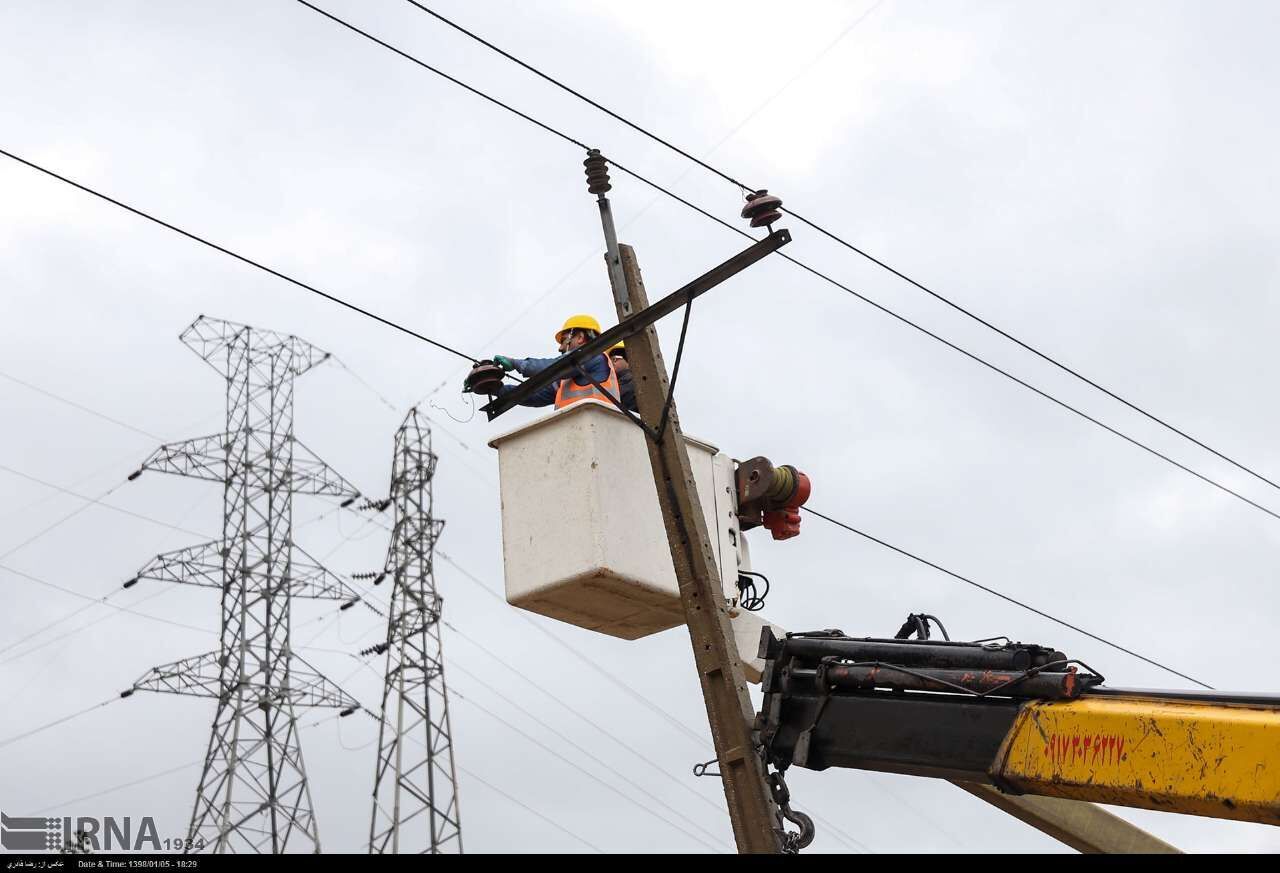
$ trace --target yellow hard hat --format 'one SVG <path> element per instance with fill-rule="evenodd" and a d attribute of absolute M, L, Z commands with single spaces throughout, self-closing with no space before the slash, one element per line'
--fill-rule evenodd
<path fill-rule="evenodd" d="M 601 327 L 597 319 L 592 316 L 583 314 L 571 316 L 566 320 L 561 330 L 556 333 L 555 338 L 557 343 L 561 342 L 563 334 L 572 329 L 581 329 L 594 331 L 598 335 L 601 331 Z"/>
<path fill-rule="evenodd" d="M 624 353 L 624 358 L 626 353 L 625 341 L 620 341 L 609 348 L 606 352 L 607 355 L 611 357 L 620 352 Z"/>

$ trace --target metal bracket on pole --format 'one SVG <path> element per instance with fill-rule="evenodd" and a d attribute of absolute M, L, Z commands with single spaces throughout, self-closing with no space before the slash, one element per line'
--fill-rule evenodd
<path fill-rule="evenodd" d="M 545 386 L 568 377 L 588 359 L 604 353 L 612 346 L 637 334 L 663 317 L 673 312 L 790 242 L 792 238 L 786 229 L 776 231 L 653 304 L 631 315 L 582 346 L 561 356 L 552 364 L 510 391 L 496 397 L 482 408 L 490 420 L 506 412 Z M 623 279 L 623 293 L 627 289 Z"/>

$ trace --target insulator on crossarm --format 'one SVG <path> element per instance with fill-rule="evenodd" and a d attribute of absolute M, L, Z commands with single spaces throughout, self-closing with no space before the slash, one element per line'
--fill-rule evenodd
<path fill-rule="evenodd" d="M 607 161 L 598 149 L 589 149 L 587 158 L 583 161 L 588 182 L 588 189 L 590 193 L 600 195 L 611 190 Z"/>
<path fill-rule="evenodd" d="M 136 576 L 124 582 L 122 587 L 125 589 L 129 589 L 138 583 L 139 577 Z"/>
<path fill-rule="evenodd" d="M 344 709 L 339 713 L 339 717 L 345 717 L 349 716 L 355 712 L 360 708 L 358 707 L 349 707 Z"/>
<path fill-rule="evenodd" d="M 140 468 L 127 476 L 127 481 L 133 481 L 140 477 L 144 470 Z"/>
<path fill-rule="evenodd" d="M 747 202 L 742 209 L 741 218 L 750 219 L 750 227 L 768 227 L 782 216 L 779 209 L 782 204 L 781 198 L 769 194 L 766 188 L 746 195 Z"/>
<path fill-rule="evenodd" d="M 357 494 L 347 499 L 340 504 L 339 508 L 347 508 L 358 499 L 359 495 Z"/>
<path fill-rule="evenodd" d="M 340 611 L 344 611 L 350 608 L 360 601 L 360 598 L 356 597 L 358 598 L 353 598 L 344 603 L 340 607 Z"/>

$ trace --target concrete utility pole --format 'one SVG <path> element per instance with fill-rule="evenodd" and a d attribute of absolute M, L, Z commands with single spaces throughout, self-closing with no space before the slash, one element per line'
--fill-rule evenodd
<path fill-rule="evenodd" d="M 738 850 L 744 853 L 781 853 L 781 817 L 766 778 L 764 763 L 754 747 L 752 732 L 754 710 L 729 624 L 725 599 L 675 406 L 673 402 L 667 411 L 666 428 L 657 439 L 646 440 L 680 594 Z M 598 153 L 591 153 L 586 162 L 590 193 L 597 194 L 608 250 L 606 258 L 617 314 L 621 320 L 650 306 L 635 254 L 631 247 L 617 244 L 610 205 L 605 193 L 610 189 L 605 161 Z M 634 376 L 636 399 L 640 417 L 652 428 L 658 428 L 669 399 L 668 375 L 653 325 L 627 338 L 628 361 Z"/>

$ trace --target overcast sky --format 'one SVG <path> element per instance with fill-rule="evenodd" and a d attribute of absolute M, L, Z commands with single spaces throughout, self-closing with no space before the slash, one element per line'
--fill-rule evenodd
<path fill-rule="evenodd" d="M 440 10 L 813 218 L 1024 339 L 1274 479 L 1279 472 L 1273 338 L 1280 305 L 1276 96 L 1280 7 L 1266 2 L 819 2 L 439 2 Z M 0 145 L 477 356 L 553 354 L 552 332 L 574 311 L 612 317 L 596 209 L 585 189 L 579 151 L 290 2 L 9 2 L 0 11 Z M 330 364 L 296 383 L 296 435 L 368 494 L 386 491 L 394 431 L 408 406 L 442 385 L 423 409 L 439 422 L 436 506 L 448 524 L 440 548 L 489 587 L 503 585 L 497 469 L 487 438 L 537 414 L 523 409 L 490 426 L 458 393 L 465 363 L 3 159 L 0 180 L 0 464 L 61 487 L 152 517 L 194 534 L 93 505 L 12 552 L 85 502 L 1 470 L 0 740 L 111 698 L 153 666 L 216 647 L 217 593 L 143 583 L 111 600 L 205 633 L 96 606 L 23 640 L 88 602 L 14 574 L 14 569 L 86 596 L 105 596 L 155 554 L 221 528 L 218 486 L 154 474 L 121 484 L 156 443 L 219 429 L 223 384 L 176 336 L 199 313 L 298 334 L 339 357 L 374 390 Z M 814 507 L 1221 688 L 1274 692 L 1277 521 L 1071 415 L 787 263 L 770 258 L 701 299 L 693 314 L 678 400 L 684 428 L 740 458 L 762 453 L 812 475 Z M 443 561 L 447 653 L 466 848 L 484 851 L 704 851 L 733 845 L 719 786 L 688 771 L 712 755 Z M 854 635 L 890 635 L 911 610 L 940 615 L 955 637 L 1007 636 L 1057 646 L 1124 686 L 1186 686 L 1173 676 L 809 517 L 798 540 L 752 539 L 754 565 L 774 581 L 766 614 L 791 630 L 837 626 Z M 163 836 L 185 834 L 213 709 L 209 700 L 138 694 L 0 749 L 0 807 L 8 814 L 154 816 Z M 824 818 L 812 851 L 1063 851 L 1060 845 L 943 782 L 854 771 L 794 772 L 794 806 Z M 740 193 L 397 0 L 321 0 L 320 4 L 591 144 L 735 223 Z M 1280 496 L 792 221 L 791 254 L 1198 470 L 1280 510 Z M 742 238 L 616 174 L 612 195 L 623 240 L 635 246 L 653 298 L 741 249 Z M 361 851 L 368 834 L 376 725 L 353 717 L 303 729 L 303 747 L 325 850 Z M 628 643 L 539 618 L 533 620 L 705 737 L 705 715 L 683 630 Z M 385 632 L 372 612 L 297 602 L 294 644 L 329 649 L 306 658 L 367 705 L 376 706 L 380 677 L 350 656 Z M 303 525 L 327 504 L 299 497 L 297 541 L 342 574 L 381 566 L 386 534 L 346 514 Z M 1280 851 L 1276 828 L 1125 810 L 1123 815 L 1187 850 Z M 492 659 L 510 663 L 665 770 L 658 771 Z M 654 796 L 658 804 L 494 694 L 490 685 Z M 495 720 L 495 712 L 612 786 L 613 792 Z M 52 400 L 15 379 L 109 415 L 145 435 Z M 680 323 L 669 318 L 659 329 L 670 356 Z M 496 788 L 568 829 L 532 816 Z"/>

